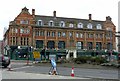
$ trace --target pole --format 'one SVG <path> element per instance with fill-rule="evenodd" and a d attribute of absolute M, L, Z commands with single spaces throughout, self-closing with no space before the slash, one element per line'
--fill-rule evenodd
<path fill-rule="evenodd" d="M 110 50 L 112 50 L 112 31 L 110 31 Z"/>
<path fill-rule="evenodd" d="M 29 57 L 30 47 L 28 47 L 27 58 L 27 65 L 29 65 Z"/>

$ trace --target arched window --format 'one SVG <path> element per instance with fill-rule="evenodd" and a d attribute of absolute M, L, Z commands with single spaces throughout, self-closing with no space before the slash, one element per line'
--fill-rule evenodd
<path fill-rule="evenodd" d="M 51 19 L 49 22 L 49 26 L 54 26 L 54 23 Z"/>
<path fill-rule="evenodd" d="M 37 24 L 38 26 L 42 26 L 43 24 L 42 20 L 38 20 Z"/>
<path fill-rule="evenodd" d="M 60 27 L 65 27 L 65 22 L 63 21 L 60 22 Z"/>
<path fill-rule="evenodd" d="M 78 28 L 83 28 L 83 23 L 78 23 L 78 27 L 77 25 Z"/>
<path fill-rule="evenodd" d="M 97 24 L 96 28 L 97 26 L 97 29 L 102 29 L 102 28 L 101 24 Z"/>
<path fill-rule="evenodd" d="M 90 22 L 87 26 L 87 28 L 92 29 L 92 24 Z"/>

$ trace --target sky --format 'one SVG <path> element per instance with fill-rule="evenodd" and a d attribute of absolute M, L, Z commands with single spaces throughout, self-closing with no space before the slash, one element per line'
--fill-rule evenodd
<path fill-rule="evenodd" d="M 118 29 L 118 4 L 119 0 L 1 0 L 0 5 L 0 40 L 4 39 L 3 38 L 4 28 L 8 28 L 9 26 L 9 22 L 14 20 L 16 16 L 20 13 L 22 8 L 26 7 L 28 8 L 30 13 L 32 12 L 32 9 L 35 9 L 35 14 L 38 15 L 43 15 L 52 16 L 54 9 L 56 12 L 56 16 L 59 17 L 66 17 L 75 18 L 88 19 L 88 14 L 92 14 L 92 19 L 95 20 L 100 20 L 104 21 L 106 20 L 106 16 L 110 16 L 111 17 L 114 24 L 115 24 L 117 31 Z"/>

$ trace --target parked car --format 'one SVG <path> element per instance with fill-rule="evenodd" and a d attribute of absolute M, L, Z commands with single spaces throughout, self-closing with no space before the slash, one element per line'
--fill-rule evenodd
<path fill-rule="evenodd" d="M 8 68 L 7 67 L 10 63 L 10 58 L 8 56 L 0 55 L 0 66 L 3 66 L 4 68 Z"/>

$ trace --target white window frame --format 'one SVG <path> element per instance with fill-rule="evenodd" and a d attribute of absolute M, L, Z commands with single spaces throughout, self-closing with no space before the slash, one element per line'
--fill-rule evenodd
<path fill-rule="evenodd" d="M 76 33 L 76 38 L 79 38 L 79 33 Z"/>
<path fill-rule="evenodd" d="M 55 37 L 55 32 L 52 32 L 52 37 Z"/>
<path fill-rule="evenodd" d="M 30 22 L 27 20 L 22 20 L 21 19 L 20 24 L 28 24 Z"/>
<path fill-rule="evenodd" d="M 79 28 L 83 28 L 83 23 L 78 23 L 77 27 Z"/>
<path fill-rule="evenodd" d="M 93 27 L 91 23 L 90 22 L 87 26 L 88 29 L 92 29 Z"/>
<path fill-rule="evenodd" d="M 82 49 L 82 42 L 78 41 L 77 40 L 76 45 L 77 49 Z"/>
<path fill-rule="evenodd" d="M 20 30 L 20 33 L 24 33 L 24 29 L 22 27 Z"/>
<path fill-rule="evenodd" d="M 69 32 L 69 37 L 72 37 L 73 35 L 73 33 L 71 32 Z"/>
<path fill-rule="evenodd" d="M 102 29 L 102 25 L 101 24 L 97 24 L 96 28 L 97 26 L 97 29 Z"/>
<path fill-rule="evenodd" d="M 58 37 L 61 37 L 61 32 L 58 32 Z"/>
<path fill-rule="evenodd" d="M 47 32 L 47 37 L 50 37 L 50 31 Z"/>
<path fill-rule="evenodd" d="M 38 26 L 42 26 L 43 24 L 42 20 L 38 20 L 37 24 Z M 39 23 L 40 21 L 41 23 L 42 24 Z"/>
<path fill-rule="evenodd" d="M 74 26 L 75 25 L 71 23 L 70 22 L 69 27 L 73 28 Z"/>
<path fill-rule="evenodd" d="M 65 22 L 63 21 L 60 22 L 60 27 L 65 27 Z"/>
<path fill-rule="evenodd" d="M 15 29 L 15 33 L 18 33 L 18 29 L 16 27 Z"/>
<path fill-rule="evenodd" d="M 29 34 L 30 33 L 30 29 L 26 29 L 26 33 Z"/>
<path fill-rule="evenodd" d="M 54 21 L 50 20 L 49 22 L 49 26 L 54 26 Z M 51 25 L 51 23 L 52 23 L 52 24 Z"/>
<path fill-rule="evenodd" d="M 62 36 L 65 37 L 66 37 L 66 33 L 64 32 L 62 32 Z"/>
<path fill-rule="evenodd" d="M 83 33 L 80 33 L 80 38 L 83 38 Z"/>

